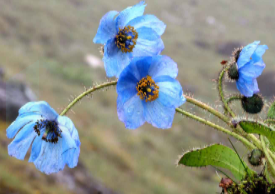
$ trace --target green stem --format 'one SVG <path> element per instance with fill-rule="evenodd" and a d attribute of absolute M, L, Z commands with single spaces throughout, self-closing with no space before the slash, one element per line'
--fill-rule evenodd
<path fill-rule="evenodd" d="M 241 100 L 242 96 L 237 94 L 237 95 L 232 96 L 226 100 L 226 101 L 228 105 L 228 107 L 230 103 L 237 100 Z"/>
<path fill-rule="evenodd" d="M 219 94 L 223 103 L 223 104 L 225 111 L 228 111 L 232 117 L 235 117 L 235 115 L 233 111 L 232 111 L 228 105 L 228 103 L 225 98 L 224 96 L 223 89 L 223 84 L 224 74 L 226 73 L 230 66 L 228 66 L 224 68 L 221 72 L 218 79 L 218 86 Z"/>
<path fill-rule="evenodd" d="M 263 122 L 270 124 L 275 124 L 275 120 L 273 119 L 267 119 Z"/>
<path fill-rule="evenodd" d="M 228 124 L 229 122 L 229 118 L 228 118 L 224 115 L 218 111 L 204 103 L 197 100 L 189 96 L 185 95 L 184 96 L 186 99 L 186 101 L 203 109 L 211 113 L 222 120 Z"/>
<path fill-rule="evenodd" d="M 179 108 L 176 108 L 176 112 L 177 112 L 188 117 L 193 119 L 199 122 L 209 126 L 215 129 L 231 136 L 237 139 L 243 143 L 245 145 L 251 149 L 255 149 L 256 147 L 246 139 L 236 133 L 222 127 L 211 122 L 207 120 L 197 116 L 193 114 L 183 110 Z"/>
<path fill-rule="evenodd" d="M 269 183 L 272 183 L 272 178 L 271 180 L 270 175 L 268 171 L 267 163 L 265 161 L 265 165 L 264 169 L 265 167 L 264 174 L 266 178 Z"/>
<path fill-rule="evenodd" d="M 264 142 L 264 137 L 262 136 L 260 136 L 262 146 L 264 154 L 265 154 L 267 160 L 270 165 L 272 173 L 273 174 L 275 174 L 275 166 L 274 162 L 270 156 L 268 151 L 266 147 L 265 140 Z"/>
<path fill-rule="evenodd" d="M 95 86 L 87 90 L 74 99 L 62 112 L 60 115 L 61 116 L 65 115 L 74 105 L 84 97 L 97 90 L 101 89 L 105 87 L 113 86 L 117 84 L 117 81 L 113 81 L 109 82 L 106 82 L 97 86 Z"/>
<path fill-rule="evenodd" d="M 211 113 L 224 121 L 228 126 L 232 128 L 233 131 L 236 131 L 236 134 L 243 136 L 245 138 L 250 141 L 254 143 L 254 144 L 257 148 L 262 149 L 262 146 L 260 141 L 252 134 L 248 134 L 238 125 L 235 129 L 229 119 L 225 116 L 216 110 L 209 106 L 204 103 L 201 102 L 188 96 L 185 96 L 185 97 L 187 101 L 188 102 L 197 106 Z M 272 158 L 275 160 L 275 156 L 269 149 L 269 152 Z"/>

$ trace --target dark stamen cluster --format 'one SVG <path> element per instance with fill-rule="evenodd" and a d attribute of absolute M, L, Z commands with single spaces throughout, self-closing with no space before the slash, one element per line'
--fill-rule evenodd
<path fill-rule="evenodd" d="M 34 127 L 35 132 L 36 132 L 39 136 L 42 129 L 45 129 L 45 131 L 42 137 L 42 141 L 43 140 L 47 142 L 56 143 L 58 142 L 58 138 L 61 137 L 62 130 L 58 127 L 58 125 L 56 121 L 54 121 L 44 120 L 42 119 L 37 121 L 35 126 Z"/>

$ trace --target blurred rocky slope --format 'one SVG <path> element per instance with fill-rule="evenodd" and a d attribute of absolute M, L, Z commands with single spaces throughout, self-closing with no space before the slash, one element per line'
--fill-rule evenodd
<path fill-rule="evenodd" d="M 4 76 L 5 76 L 4 69 L 0 67 L 0 118 L 4 121 L 12 121 L 17 117 L 19 108 L 28 102 L 36 100 L 36 98 L 34 94 L 30 88 L 23 83 L 21 83 L 17 81 L 12 81 L 6 82 Z"/>

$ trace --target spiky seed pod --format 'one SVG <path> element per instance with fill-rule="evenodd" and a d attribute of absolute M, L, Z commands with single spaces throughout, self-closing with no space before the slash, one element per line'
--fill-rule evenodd
<path fill-rule="evenodd" d="M 260 113 L 264 105 L 264 103 L 263 99 L 260 95 L 256 94 L 255 94 L 251 97 L 247 97 L 243 96 L 241 100 L 242 105 L 242 109 L 243 108 L 245 112 L 252 114 L 256 114 Z"/>
<path fill-rule="evenodd" d="M 238 70 L 237 67 L 237 63 L 232 63 L 234 64 L 231 64 L 229 69 L 228 70 L 228 76 L 230 79 L 235 81 L 238 80 L 239 76 Z"/>
<path fill-rule="evenodd" d="M 262 151 L 258 149 L 253 149 L 248 155 L 248 160 L 251 165 L 256 166 L 262 165 L 262 160 L 264 157 L 264 155 Z"/>

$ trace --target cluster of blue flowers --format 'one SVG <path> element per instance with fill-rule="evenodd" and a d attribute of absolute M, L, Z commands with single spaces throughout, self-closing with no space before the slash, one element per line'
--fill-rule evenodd
<path fill-rule="evenodd" d="M 117 91 L 118 95 L 117 102 L 117 111 L 119 119 L 125 123 L 126 128 L 133 129 L 138 128 L 146 122 L 150 123 L 155 127 L 166 129 L 171 127 L 175 112 L 175 108 L 183 104 L 185 101 L 180 83 L 175 79 L 178 73 L 177 65 L 173 60 L 166 56 L 160 56 L 164 46 L 161 36 L 165 32 L 166 25 L 156 17 L 152 15 L 143 15 L 146 4 L 142 1 L 136 5 L 125 9 L 121 12 L 113 11 L 108 12 L 101 20 L 97 33 L 94 39 L 94 43 L 104 44 L 104 55 L 103 59 L 106 72 L 108 77 L 116 76 L 118 78 Z"/>
<path fill-rule="evenodd" d="M 96 35 L 93 41 L 104 45 L 104 55 L 103 59 L 107 77 L 113 77 L 114 76 L 118 78 L 117 89 L 118 96 L 117 101 L 117 108 L 118 118 L 124 123 L 126 128 L 131 129 L 135 129 L 147 122 L 158 128 L 166 129 L 171 127 L 175 113 L 175 109 L 183 104 L 186 100 L 183 95 L 182 87 L 176 79 L 178 72 L 177 64 L 170 57 L 158 55 L 164 50 L 164 45 L 161 36 L 165 32 L 166 25 L 156 17 L 152 15 L 143 15 L 146 4 L 142 1 L 136 5 L 128 8 L 120 12 L 115 11 L 111 11 L 104 15 L 101 21 Z M 21 160 L 23 160 L 30 146 L 32 147 L 29 161 L 34 163 L 37 168 L 42 172 L 48 174 L 57 172 L 63 169 L 66 164 L 71 168 L 76 167 L 80 151 L 80 143 L 77 130 L 72 122 L 68 117 L 59 115 L 45 102 L 30 102 L 23 106 L 19 111 L 19 117 L 7 128 L 7 138 L 14 138 L 8 148 L 9 155 Z M 261 58 L 267 47 L 265 46 L 258 46 L 259 42 L 255 42 L 241 49 L 236 58 L 237 67 L 239 75 L 237 81 L 237 87 L 244 96 L 251 96 L 259 91 L 256 79 L 261 73 L 265 66 Z"/>

